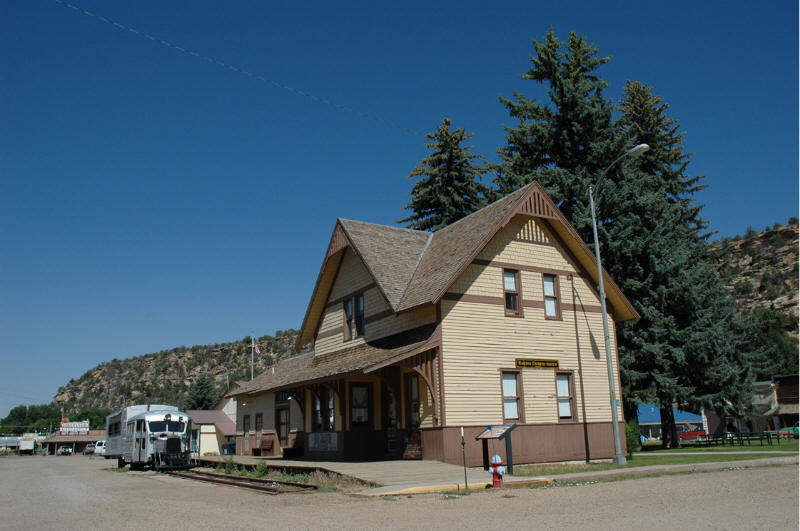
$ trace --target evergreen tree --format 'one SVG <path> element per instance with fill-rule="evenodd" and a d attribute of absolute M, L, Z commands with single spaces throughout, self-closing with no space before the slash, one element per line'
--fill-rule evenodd
<path fill-rule="evenodd" d="M 753 376 L 756 381 L 768 380 L 773 376 L 797 372 L 798 364 L 798 345 L 796 334 L 798 329 L 796 316 L 791 317 L 771 308 L 756 308 L 742 316 L 742 325 L 739 330 L 744 348 L 752 354 Z"/>
<path fill-rule="evenodd" d="M 211 378 L 204 374 L 194 381 L 189 390 L 183 405 L 183 410 L 206 410 L 211 409 L 215 406 L 219 399 L 219 393 L 215 388 L 214 383 Z"/>
<path fill-rule="evenodd" d="M 516 128 L 506 128 L 507 145 L 498 151 L 501 159 L 495 180 L 501 194 L 506 194 L 534 179 L 540 182 L 586 241 L 592 240 L 587 188 L 613 160 L 634 144 L 647 143 L 653 148 L 638 159 L 624 159 L 611 170 L 595 194 L 599 236 L 604 264 L 642 316 L 639 320 L 620 324 L 618 337 L 626 412 L 631 413 L 636 402 L 656 401 L 662 411 L 664 444 L 677 445 L 672 406 L 674 402 L 693 409 L 743 403 L 748 399 L 749 364 L 733 332 L 735 316 L 732 304 L 708 258 L 704 244 L 706 224 L 693 195 L 702 188 L 702 177 L 687 174 L 690 156 L 683 151 L 683 137 L 677 121 L 666 116 L 667 105 L 642 83 L 628 83 L 620 108 L 623 117 L 615 124 L 612 119 L 613 106 L 602 94 L 607 85 L 595 72 L 610 59 L 597 56 L 597 49 L 573 32 L 566 43 L 559 41 L 551 29 L 542 43 L 536 42 L 532 68 L 522 77 L 547 85 L 549 102 L 545 105 L 516 93 L 513 100 L 500 98 L 518 124 Z"/>
<path fill-rule="evenodd" d="M 700 215 L 702 207 L 695 204 L 693 194 L 702 188 L 701 177 L 688 176 L 686 172 L 690 157 L 683 152 L 683 137 L 677 121 L 666 116 L 667 105 L 647 87 L 637 82 L 628 82 L 620 108 L 619 129 L 635 134 L 637 143 L 648 143 L 652 148 L 630 164 L 634 165 L 617 184 L 609 183 L 614 200 L 614 211 L 600 227 L 603 240 L 607 242 L 605 265 L 642 316 L 639 320 L 618 324 L 619 351 L 626 411 L 632 412 L 637 402 L 656 401 L 662 412 L 662 440 L 665 446 L 678 446 L 671 406 L 676 402 L 689 409 L 711 408 L 721 411 L 728 403 L 740 407 L 750 399 L 749 361 L 737 338 L 733 303 L 711 264 L 702 232 L 707 225 Z"/>
<path fill-rule="evenodd" d="M 518 121 L 516 127 L 505 127 L 507 145 L 497 150 L 502 162 L 496 167 L 497 176 L 494 180 L 501 197 L 534 180 L 538 181 L 587 241 L 591 234 L 588 188 L 615 157 L 632 145 L 626 135 L 620 135 L 612 123 L 613 103 L 602 94 L 607 85 L 594 71 L 609 61 L 610 57 L 598 57 L 596 47 L 574 32 L 570 32 L 568 42 L 559 41 L 551 28 L 542 43 L 534 40 L 535 56 L 531 56 L 532 66 L 521 78 L 547 85 L 548 105 L 515 93 L 513 100 L 501 97 L 500 101 Z M 599 219 L 605 219 L 607 209 L 599 205 Z"/>
<path fill-rule="evenodd" d="M 690 155 L 684 152 L 684 132 L 679 131 L 679 121 L 666 115 L 669 106 L 661 96 L 653 94 L 653 87 L 645 85 L 638 81 L 632 82 L 628 80 L 618 109 L 622 114 L 617 126 L 634 137 L 636 144 L 644 143 L 650 145 L 650 150 L 644 154 L 637 164 L 639 170 L 658 179 L 668 201 L 676 203 L 681 207 L 681 218 L 678 222 L 693 229 L 696 242 L 707 239 L 703 232 L 709 224 L 701 217 L 702 206 L 695 203 L 694 194 L 706 188 L 702 181 L 705 176 L 690 176 L 687 172 L 687 167 L 690 161 Z"/>
<path fill-rule="evenodd" d="M 423 159 L 409 175 L 409 178 L 424 177 L 415 183 L 411 192 L 412 200 L 404 209 L 413 211 L 412 215 L 398 222 L 412 229 L 433 231 L 438 230 L 480 209 L 485 205 L 488 188 L 480 182 L 481 176 L 489 170 L 476 163 L 484 158 L 471 152 L 472 146 L 461 146 L 462 142 L 472 137 L 474 133 L 465 133 L 463 128 L 450 130 L 451 122 L 450 118 L 445 118 L 437 131 L 426 135 L 429 142 L 425 144 L 434 152 Z"/>

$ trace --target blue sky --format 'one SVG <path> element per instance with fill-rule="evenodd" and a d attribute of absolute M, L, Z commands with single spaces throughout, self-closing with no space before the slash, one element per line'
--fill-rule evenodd
<path fill-rule="evenodd" d="M 599 73 L 611 85 L 605 94 L 617 101 L 627 78 L 654 86 L 686 133 L 686 149 L 694 154 L 689 172 L 706 175 L 707 189 L 698 198 L 713 229 L 725 236 L 781 222 L 798 213 L 798 13 L 797 2 L 505 2 L 492 6 L 486 2 L 344 2 L 108 2 L 73 0 L 82 8 L 267 78 L 399 125 L 395 128 L 231 71 L 96 20 L 50 0 L 6 1 L 0 4 L 0 356 L 0 418 L 17 404 L 50 402 L 58 387 L 103 361 L 134 356 L 176 346 L 219 342 L 299 327 L 336 217 L 390 224 L 404 217 L 412 182 L 405 178 L 425 155 L 424 138 L 404 131 L 431 132 L 445 116 L 474 134 L 475 151 L 493 161 L 504 140 L 502 127 L 513 123 L 497 98 L 518 92 L 542 100 L 544 89 L 519 77 L 530 68 L 531 39 L 542 39 L 550 26 L 562 38 L 575 29 L 613 59 Z"/>

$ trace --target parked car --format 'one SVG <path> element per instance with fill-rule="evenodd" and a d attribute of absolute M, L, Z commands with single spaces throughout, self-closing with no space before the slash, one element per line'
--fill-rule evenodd
<path fill-rule="evenodd" d="M 692 440 L 702 436 L 707 435 L 705 431 L 701 429 L 696 429 L 696 427 L 689 425 L 682 425 L 676 427 L 678 434 L 679 440 Z"/>
<path fill-rule="evenodd" d="M 102 441 L 97 441 L 94 448 L 94 455 L 103 456 L 105 457 L 106 449 L 106 441 L 104 440 L 100 440 Z"/>
<path fill-rule="evenodd" d="M 89 455 L 94 454 L 95 450 L 95 443 L 88 443 L 84 449 L 83 450 L 83 455 Z"/>
<path fill-rule="evenodd" d="M 795 438 L 798 438 L 800 435 L 800 421 L 791 426 L 785 427 L 780 429 L 781 435 L 790 434 Z"/>
<path fill-rule="evenodd" d="M 60 446 L 57 451 L 57 455 L 72 455 L 73 451 L 72 447 L 68 446 Z"/>

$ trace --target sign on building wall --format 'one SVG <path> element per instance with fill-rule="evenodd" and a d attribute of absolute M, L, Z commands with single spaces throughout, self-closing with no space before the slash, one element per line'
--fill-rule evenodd
<path fill-rule="evenodd" d="M 89 431 L 89 419 L 84 421 L 72 422 L 61 422 L 60 427 L 60 435 L 88 435 Z"/>
<path fill-rule="evenodd" d="M 518 358 L 515 361 L 516 368 L 527 368 L 550 369 L 559 369 L 559 360 L 538 359 Z"/>
<path fill-rule="evenodd" d="M 309 451 L 328 452 L 338 451 L 338 433 L 334 432 L 322 432 L 320 433 L 313 433 L 309 434 Z"/>

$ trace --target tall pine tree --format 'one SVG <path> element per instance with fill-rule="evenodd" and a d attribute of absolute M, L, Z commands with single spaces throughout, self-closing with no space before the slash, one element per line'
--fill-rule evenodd
<path fill-rule="evenodd" d="M 653 93 L 653 87 L 647 86 L 640 82 L 628 80 L 618 109 L 622 114 L 617 125 L 634 137 L 637 143 L 647 143 L 651 149 L 638 161 L 637 166 L 639 170 L 658 179 L 667 200 L 679 204 L 681 213 L 680 225 L 693 228 L 696 242 L 705 240 L 707 236 L 704 232 L 709 224 L 700 216 L 703 206 L 695 203 L 695 194 L 706 188 L 702 181 L 705 176 L 692 176 L 688 174 L 687 167 L 690 161 L 690 155 L 684 151 L 684 132 L 679 131 L 680 125 L 678 121 L 666 115 L 669 106 L 662 97 Z"/>
<path fill-rule="evenodd" d="M 502 162 L 496 167 L 497 176 L 494 180 L 500 196 L 505 195 L 534 180 L 539 182 L 586 240 L 591 234 L 588 194 L 588 187 L 617 155 L 630 146 L 629 138 L 619 134 L 612 121 L 613 103 L 602 94 L 607 85 L 596 73 L 597 69 L 608 62 L 610 57 L 597 57 L 597 48 L 572 31 L 567 42 L 559 41 L 551 28 L 542 43 L 534 40 L 535 55 L 531 57 L 532 66 L 521 78 L 546 85 L 549 102 L 542 103 L 515 92 L 514 99 L 500 98 L 512 117 L 517 119 L 517 127 L 505 127 L 507 145 L 497 150 Z M 606 209 L 600 204 L 599 218 L 604 220 Z"/>
<path fill-rule="evenodd" d="M 703 188 L 702 177 L 688 175 L 687 166 L 691 157 L 683 151 L 683 135 L 676 120 L 666 116 L 667 105 L 647 87 L 638 82 L 628 82 L 620 106 L 621 116 L 617 127 L 635 137 L 637 143 L 648 143 L 652 149 L 630 163 L 631 169 L 613 188 L 615 214 L 600 227 L 607 245 L 605 263 L 641 315 L 640 320 L 618 324 L 619 347 L 626 411 L 631 412 L 637 402 L 656 401 L 662 412 L 662 432 L 664 445 L 678 445 L 672 412 L 674 402 L 696 411 L 703 407 L 721 410 L 729 403 L 742 404 L 748 400 L 749 361 L 739 347 L 735 331 L 735 314 L 733 304 L 709 259 L 703 233 L 707 225 L 701 216 L 701 207 L 695 203 L 694 194 Z"/>
<path fill-rule="evenodd" d="M 471 152 L 472 146 L 462 146 L 461 143 L 472 137 L 475 133 L 466 133 L 463 128 L 451 129 L 451 118 L 444 118 L 437 131 L 426 135 L 429 142 L 425 144 L 434 152 L 423 159 L 410 174 L 408 178 L 423 177 L 415 183 L 411 192 L 412 200 L 404 209 L 411 210 L 413 214 L 397 223 L 405 223 L 411 229 L 436 231 L 482 208 L 486 203 L 488 188 L 480 182 L 481 176 L 489 170 L 484 166 L 477 163 L 484 158 Z"/>
<path fill-rule="evenodd" d="M 533 67 L 522 77 L 547 86 L 549 102 L 545 105 L 516 93 L 514 100 L 500 99 L 518 123 L 516 128 L 506 128 L 507 145 L 499 150 L 500 159 L 495 180 L 500 194 L 506 194 L 535 179 L 541 183 L 587 242 L 592 238 L 587 189 L 611 161 L 635 144 L 647 143 L 653 148 L 638 159 L 625 159 L 608 174 L 596 194 L 600 238 L 604 264 L 640 312 L 641 320 L 620 324 L 618 337 L 624 392 L 629 417 L 636 402 L 655 400 L 662 409 L 666 444 L 677 444 L 672 408 L 673 401 L 692 408 L 745 400 L 748 365 L 737 349 L 737 338 L 732 332 L 734 316 L 730 301 L 706 256 L 704 243 L 706 224 L 693 194 L 702 189 L 702 177 L 686 173 L 690 157 L 683 150 L 683 136 L 676 121 L 666 116 L 666 104 L 641 83 L 628 83 L 620 109 L 622 117 L 617 124 L 612 120 L 613 106 L 603 93 L 607 85 L 595 72 L 610 58 L 597 56 L 597 48 L 572 32 L 567 42 L 560 41 L 550 30 L 542 43 L 534 41 Z"/>

